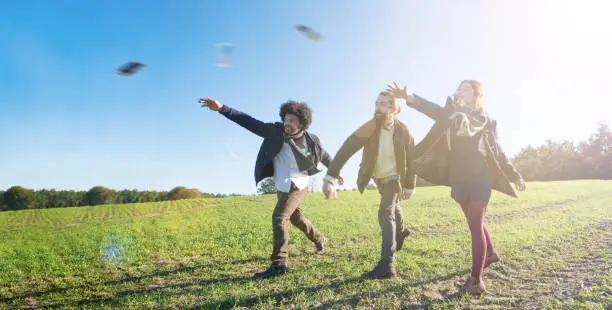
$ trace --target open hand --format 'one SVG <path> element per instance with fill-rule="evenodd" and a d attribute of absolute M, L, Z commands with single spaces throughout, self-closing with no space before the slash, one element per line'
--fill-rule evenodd
<path fill-rule="evenodd" d="M 406 100 L 406 103 L 411 106 L 415 103 L 415 98 L 413 94 L 407 92 L 407 87 L 400 88 L 399 84 L 395 81 L 394 80 L 393 84 L 387 84 L 387 92 L 391 93 L 394 98 L 397 98 Z"/>
<path fill-rule="evenodd" d="M 394 81 L 393 84 L 387 84 L 387 92 L 391 93 L 393 97 L 397 98 L 406 99 L 408 96 L 407 92 L 407 88 L 408 87 L 404 86 L 403 90 L 396 81 Z"/>
<path fill-rule="evenodd" d="M 223 106 L 221 103 L 211 98 L 200 98 L 199 101 L 201 107 L 207 107 L 211 110 L 216 111 L 220 111 Z"/>

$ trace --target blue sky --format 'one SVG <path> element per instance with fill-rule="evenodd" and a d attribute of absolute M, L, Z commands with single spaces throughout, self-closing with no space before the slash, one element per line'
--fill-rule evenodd
<path fill-rule="evenodd" d="M 265 1 L 161 1 L 0 1 L 0 133 L 3 139 L 0 154 L 0 190 L 18 184 L 29 188 L 88 189 L 96 184 L 118 189 L 128 188 L 168 190 L 179 184 L 209 192 L 254 193 L 253 167 L 261 139 L 215 113 L 199 108 L 198 97 L 211 97 L 265 121 L 278 121 L 278 106 L 289 98 L 309 102 L 315 115 L 311 130 L 320 136 L 324 146 L 333 156 L 347 136 L 372 115 L 376 93 L 394 79 L 408 85 L 409 90 L 441 103 L 465 77 L 483 81 L 486 111 L 498 120 L 502 146 L 510 156 L 529 144 L 538 145 L 547 140 L 579 140 L 587 138 L 601 122 L 612 123 L 612 102 L 608 94 L 612 64 L 612 25 L 607 15 L 612 6 L 605 1 L 472 1 Z M 420 140 L 432 124 L 427 118 L 407 108 L 399 115 Z M 234 45 L 233 68 L 214 67 L 215 43 L 230 42 Z M 113 72 L 120 65 L 133 59 L 148 65 L 134 77 L 122 77 Z M 342 171 L 349 189 L 354 187 L 360 155 L 354 157 Z M 319 42 L 310 41 L 293 29 L 296 24 L 305 24 L 326 36 Z"/>

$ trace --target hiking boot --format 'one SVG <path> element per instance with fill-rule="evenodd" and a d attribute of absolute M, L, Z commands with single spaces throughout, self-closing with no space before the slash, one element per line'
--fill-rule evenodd
<path fill-rule="evenodd" d="M 489 265 L 500 261 L 500 259 L 496 252 L 491 252 L 493 253 L 488 253 L 486 259 L 485 263 L 484 268 L 487 268 Z"/>
<path fill-rule="evenodd" d="M 321 242 L 315 244 L 316 246 L 315 254 L 322 255 L 325 253 L 324 248 L 326 242 L 328 241 L 326 237 L 323 237 L 322 241 L 321 239 Z"/>
<path fill-rule="evenodd" d="M 481 278 L 470 276 L 462 287 L 461 290 L 463 293 L 467 293 L 477 295 L 479 295 L 485 292 L 486 288 Z"/>
<path fill-rule="evenodd" d="M 404 228 L 401 233 L 396 236 L 396 251 L 398 251 L 402 249 L 404 242 L 405 238 L 406 238 L 410 235 L 410 231 L 408 229 Z"/>
<path fill-rule="evenodd" d="M 368 272 L 363 274 L 364 277 L 371 279 L 387 279 L 396 277 L 396 272 L 393 263 L 381 263 L 379 262 L 376 267 L 372 270 Z"/>
<path fill-rule="evenodd" d="M 254 274 L 254 278 L 265 278 L 274 277 L 288 272 L 288 268 L 287 266 L 283 266 L 271 265 L 269 268 L 264 271 L 260 272 Z"/>

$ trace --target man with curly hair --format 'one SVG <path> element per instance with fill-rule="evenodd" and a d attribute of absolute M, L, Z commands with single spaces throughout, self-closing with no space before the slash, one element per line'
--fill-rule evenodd
<path fill-rule="evenodd" d="M 303 198 L 307 191 L 309 177 L 320 172 L 317 166 L 320 161 L 328 167 L 331 161 L 330 155 L 321 145 L 319 138 L 307 130 L 312 121 L 312 111 L 304 102 L 289 101 L 281 105 L 279 115 L 282 122 L 266 123 L 259 120 L 210 98 L 201 98 L 199 101 L 202 107 L 207 107 L 213 111 L 217 111 L 229 119 L 264 139 L 260 148 L 254 171 L 256 184 L 268 177 L 273 177 L 277 188 L 277 203 L 272 216 L 273 236 L 273 251 L 271 257 L 272 263 L 270 267 L 264 271 L 255 274 L 254 278 L 263 278 L 276 276 L 287 272 L 288 250 L 288 225 L 289 221 L 303 232 L 316 246 L 315 254 L 324 255 L 324 246 L 327 240 L 303 214 L 302 205 Z M 338 182 L 343 182 L 340 177 Z"/>

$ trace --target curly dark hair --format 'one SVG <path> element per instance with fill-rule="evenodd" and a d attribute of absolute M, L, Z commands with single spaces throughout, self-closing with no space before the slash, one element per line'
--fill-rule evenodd
<path fill-rule="evenodd" d="M 312 111 L 306 103 L 290 100 L 285 103 L 281 105 L 279 114 L 283 122 L 286 114 L 292 114 L 296 116 L 299 120 L 302 126 L 303 126 L 303 130 L 307 130 L 312 122 Z"/>

